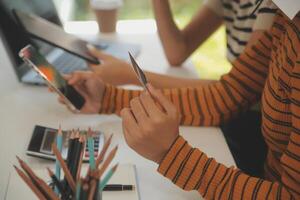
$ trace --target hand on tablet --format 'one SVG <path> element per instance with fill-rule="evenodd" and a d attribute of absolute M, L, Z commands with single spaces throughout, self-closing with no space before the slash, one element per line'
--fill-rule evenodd
<path fill-rule="evenodd" d="M 89 114 L 98 113 L 101 107 L 101 103 L 105 86 L 105 85 L 99 77 L 94 73 L 92 72 L 78 71 L 68 75 L 64 75 L 64 77 L 68 82 L 68 84 L 72 85 L 84 98 L 85 99 L 85 103 L 79 112 Z M 65 104 L 63 98 L 58 98 L 61 103 Z"/>
<path fill-rule="evenodd" d="M 133 99 L 130 103 L 130 108 L 126 108 L 121 111 L 124 135 L 127 143 L 131 148 L 144 157 L 158 163 L 160 163 L 166 153 L 179 134 L 179 115 L 175 106 L 165 97 L 161 91 L 155 89 L 150 85 L 148 83 L 148 88 L 151 95 L 146 91 L 139 97 Z M 163 109 L 158 106 L 156 102 L 160 104 Z"/>
<path fill-rule="evenodd" d="M 89 65 L 92 71 L 93 71 L 106 83 L 114 85 L 132 84 L 136 81 L 136 77 L 131 68 L 130 64 L 124 61 L 112 56 L 105 53 L 99 50 L 92 46 L 88 45 L 89 53 L 100 60 L 101 64 L 97 65 L 91 64 Z"/>

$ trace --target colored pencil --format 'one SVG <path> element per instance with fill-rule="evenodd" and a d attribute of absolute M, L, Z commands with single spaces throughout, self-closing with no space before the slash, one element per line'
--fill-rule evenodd
<path fill-rule="evenodd" d="M 75 183 L 68 168 L 67 167 L 67 166 L 62 157 L 62 156 L 58 150 L 55 144 L 53 144 L 52 147 L 54 153 L 59 161 L 61 166 L 63 170 L 67 181 L 73 192 L 75 192 Z"/>
<path fill-rule="evenodd" d="M 101 179 L 100 178 L 107 168 L 113 159 L 118 149 L 118 146 L 116 146 L 109 154 L 107 158 L 104 162 L 101 168 L 96 172 L 95 176 L 97 179 Z"/>
<path fill-rule="evenodd" d="M 72 131 L 70 133 L 68 145 L 68 151 L 67 156 L 66 163 L 69 169 L 71 167 L 72 155 L 73 152 L 72 152 L 74 148 L 75 134 L 75 132 L 73 128 Z"/>
<path fill-rule="evenodd" d="M 45 197 L 40 191 L 33 183 L 30 179 L 30 178 L 25 175 L 21 170 L 14 165 L 14 167 L 18 174 L 29 187 L 36 195 L 40 200 L 48 200 Z"/>
<path fill-rule="evenodd" d="M 97 183 L 98 182 L 94 179 L 92 179 L 90 183 L 90 189 L 88 197 L 88 200 L 93 200 L 95 195 Z"/>
<path fill-rule="evenodd" d="M 115 165 L 115 166 L 111 168 L 103 179 L 99 185 L 99 191 L 103 191 L 103 190 L 107 184 L 108 182 L 111 178 L 115 172 L 118 166 L 118 164 Z"/>
<path fill-rule="evenodd" d="M 80 200 L 80 197 L 81 193 L 80 195 L 81 191 L 81 181 L 78 181 L 76 187 L 76 200 Z"/>
<path fill-rule="evenodd" d="M 77 175 L 78 165 L 80 161 L 80 157 L 83 145 L 82 140 L 80 140 L 80 135 L 79 130 L 78 130 L 75 135 L 74 145 L 73 148 L 72 153 L 71 166 L 69 168 L 72 176 L 75 181 L 77 179 Z"/>
<path fill-rule="evenodd" d="M 92 132 L 90 128 L 88 130 L 88 140 L 87 138 L 88 143 L 89 159 L 90 167 L 93 171 L 96 168 L 95 163 L 94 148 L 94 140 L 92 136 Z"/>
<path fill-rule="evenodd" d="M 60 152 L 62 152 L 63 142 L 63 138 L 61 126 L 60 124 L 59 127 L 56 140 L 57 147 Z M 58 180 L 60 180 L 61 174 L 61 168 L 58 160 L 56 158 L 55 171 L 55 175 Z M 58 195 L 58 188 L 55 187 L 55 191 Z"/>
<path fill-rule="evenodd" d="M 64 193 L 64 189 L 62 185 L 58 179 L 57 178 L 55 174 L 54 176 L 54 174 L 48 167 L 47 169 L 48 173 L 50 178 L 51 178 L 53 183 L 62 196 L 66 195 Z"/>
<path fill-rule="evenodd" d="M 85 149 L 86 144 L 85 141 L 85 135 L 82 134 L 80 137 L 80 141 L 82 142 L 82 148 L 80 154 L 80 159 L 78 164 L 77 175 L 76 174 L 77 178 L 76 177 L 77 181 L 80 179 L 81 172 L 81 169 L 83 161 L 83 160 Z"/>
<path fill-rule="evenodd" d="M 88 183 L 84 183 L 83 179 L 82 182 L 82 189 L 81 193 L 80 197 L 81 195 L 80 199 L 86 200 L 88 197 L 88 190 L 89 188 Z"/>
<path fill-rule="evenodd" d="M 47 184 L 46 182 L 39 178 L 27 164 L 17 156 L 17 158 L 22 168 L 27 174 L 34 184 L 36 184 L 37 188 L 43 193 L 46 198 L 55 199 L 53 200 L 58 200 L 58 197 Z"/>
<path fill-rule="evenodd" d="M 96 161 L 96 168 L 98 168 L 100 164 L 103 160 L 106 153 L 111 142 L 113 135 L 112 133 L 109 138 L 105 143 L 102 150 L 101 151 Z"/>

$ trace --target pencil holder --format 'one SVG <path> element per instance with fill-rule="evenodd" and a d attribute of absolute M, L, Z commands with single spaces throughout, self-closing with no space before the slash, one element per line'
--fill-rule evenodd
<path fill-rule="evenodd" d="M 22 170 L 14 165 L 16 170 L 19 175 L 35 194 L 39 199 L 64 200 L 102 200 L 102 191 L 109 180 L 117 169 L 118 164 L 111 168 L 102 179 L 103 174 L 106 172 L 117 151 L 117 147 L 113 148 L 108 155 L 106 159 L 104 159 L 106 153 L 109 147 L 112 138 L 112 134 L 105 143 L 100 153 L 97 157 L 94 154 L 94 146 L 93 133 L 90 128 L 88 131 L 73 131 L 70 141 L 68 154 L 66 160 L 63 159 L 60 151 L 62 130 L 59 129 L 57 137 L 57 143 L 52 145 L 52 150 L 56 157 L 55 174 L 51 169 L 47 168 L 49 175 L 53 182 L 49 185 L 35 174 L 33 170 L 22 160 L 18 156 L 17 158 L 22 169 Z M 89 148 L 89 165 L 85 176 L 82 176 L 82 170 L 83 154 L 85 146 L 85 142 L 87 142 L 87 148 Z M 64 176 L 61 181 L 61 169 L 63 170 Z"/>

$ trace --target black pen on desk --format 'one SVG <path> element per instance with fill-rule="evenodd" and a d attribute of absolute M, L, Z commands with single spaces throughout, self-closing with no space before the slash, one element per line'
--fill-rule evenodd
<path fill-rule="evenodd" d="M 134 185 L 130 185 L 114 184 L 109 184 L 105 186 L 103 190 L 104 191 L 130 191 L 135 190 L 135 186 Z"/>

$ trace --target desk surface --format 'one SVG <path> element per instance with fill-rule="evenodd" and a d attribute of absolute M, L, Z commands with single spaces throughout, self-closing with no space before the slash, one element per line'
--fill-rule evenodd
<path fill-rule="evenodd" d="M 23 158 L 34 168 L 43 168 L 54 163 L 26 156 L 25 152 L 32 133 L 33 127 L 37 124 L 52 127 L 56 127 L 61 123 L 64 129 L 71 128 L 85 128 L 90 126 L 102 130 L 107 134 L 114 133 L 114 143 L 119 145 L 120 148 L 115 160 L 121 163 L 131 163 L 136 164 L 140 188 L 140 192 L 142 200 L 153 199 L 199 199 L 199 195 L 195 192 L 185 192 L 179 189 L 156 172 L 157 165 L 149 161 L 144 159 L 131 150 L 126 144 L 122 135 L 121 122 L 119 118 L 115 116 L 83 115 L 75 115 L 71 113 L 64 107 L 58 104 L 55 95 L 48 93 L 46 88 L 37 86 L 24 85 L 18 82 L 14 73 L 13 69 L 1 42 L 0 43 L 0 95 L 0 157 L 1 161 L 0 168 L 0 199 L 4 199 L 7 183 L 9 179 L 9 175 L 13 168 L 11 164 L 16 163 L 15 154 Z M 141 66 L 145 69 L 158 72 L 188 77 L 197 77 L 196 72 L 190 62 L 184 63 L 184 68 L 178 69 L 170 68 L 165 58 L 160 44 L 157 35 L 153 33 L 142 33 L 138 34 L 118 34 L 107 38 L 119 41 L 126 41 L 138 43 L 142 44 L 142 50 L 138 60 Z M 181 127 L 180 132 L 192 145 L 199 148 L 222 163 L 228 166 L 234 165 L 234 162 L 224 138 L 219 128 Z"/>

